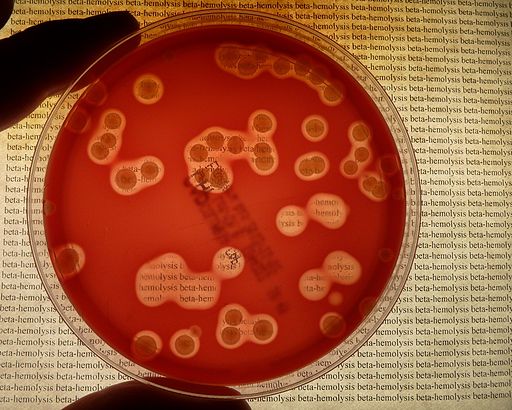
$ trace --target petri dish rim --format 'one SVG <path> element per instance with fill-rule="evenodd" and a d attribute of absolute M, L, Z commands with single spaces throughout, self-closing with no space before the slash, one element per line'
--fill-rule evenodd
<path fill-rule="evenodd" d="M 109 365 L 131 378 L 178 393 L 199 397 L 225 399 L 250 399 L 283 392 L 310 382 L 333 370 L 350 357 L 373 335 L 391 311 L 399 296 L 411 268 L 419 236 L 420 216 L 420 203 L 419 176 L 412 145 L 398 113 L 390 98 L 372 74 L 353 56 L 340 45 L 318 32 L 306 26 L 279 16 L 260 12 L 222 9 L 191 12 L 170 17 L 147 26 L 123 40 L 96 60 L 66 91 L 56 103 L 43 129 L 35 151 L 30 171 L 27 194 L 27 219 L 30 243 L 36 266 L 44 286 L 54 306 L 65 323 L 88 348 Z M 390 279 L 373 309 L 359 325 L 356 330 L 332 351 L 317 360 L 330 363 L 319 368 L 313 363 L 295 372 L 264 382 L 230 387 L 232 391 L 211 390 L 197 391 L 195 387 L 182 385 L 175 387 L 158 383 L 157 375 L 130 361 L 112 349 L 91 330 L 75 310 L 70 317 L 69 309 L 74 309 L 61 288 L 57 289 L 58 279 L 53 269 L 46 246 L 44 232 L 36 228 L 42 227 L 44 179 L 44 172 L 50 156 L 50 152 L 61 125 L 72 108 L 72 103 L 84 90 L 74 91 L 75 86 L 101 62 L 107 60 L 113 52 L 127 42 L 140 35 L 141 45 L 166 34 L 188 28 L 212 26 L 220 24 L 241 25 L 261 28 L 294 37 L 307 44 L 312 45 L 345 69 L 367 93 L 378 108 L 393 137 L 400 158 L 405 184 L 405 222 L 400 252 Z"/>

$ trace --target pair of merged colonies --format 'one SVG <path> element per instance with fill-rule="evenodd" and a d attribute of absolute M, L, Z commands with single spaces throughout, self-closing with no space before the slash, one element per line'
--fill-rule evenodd
<path fill-rule="evenodd" d="M 344 251 L 337 250 L 330 253 L 326 256 L 321 267 L 308 270 L 299 278 L 299 285 L 301 293 L 306 299 L 313 301 L 323 299 L 329 292 L 333 284 L 348 285 L 353 285 L 359 280 L 362 274 L 361 264 L 351 255 Z M 342 301 L 342 295 L 338 292 L 330 294 L 329 302 L 333 305 L 339 305 Z"/>
<path fill-rule="evenodd" d="M 319 223 L 323 226 L 329 229 L 339 229 L 345 222 L 349 212 L 348 207 L 342 199 L 336 195 L 327 193 L 318 193 L 309 198 L 305 207 L 294 205 L 288 205 L 280 209 L 276 215 L 276 227 L 282 234 L 291 237 L 299 235 L 305 230 L 310 219 Z"/>
<path fill-rule="evenodd" d="M 218 127 L 211 127 L 189 141 L 185 148 L 185 158 L 188 168 L 188 173 L 201 190 L 216 192 L 223 192 L 230 188 L 235 177 L 230 164 L 234 161 L 245 160 L 256 174 L 264 176 L 272 173 L 278 166 L 279 159 L 277 151 L 272 139 L 273 134 L 276 128 L 276 120 L 273 114 L 265 110 L 257 110 L 250 115 L 248 121 L 248 127 L 246 131 L 233 131 Z"/>
<path fill-rule="evenodd" d="M 69 115 L 57 139 L 48 170 L 44 205 L 45 225 L 52 262 L 68 296 L 90 326 L 114 348 L 141 365 L 170 378 L 199 383 L 228 385 L 266 380 L 299 369 L 330 351 L 357 329 L 372 308 L 390 278 L 400 247 L 404 226 L 403 179 L 393 138 L 370 98 L 345 71 L 317 51 L 289 38 L 254 28 L 225 26 L 186 31 L 145 44 L 111 68 L 83 94 Z"/>

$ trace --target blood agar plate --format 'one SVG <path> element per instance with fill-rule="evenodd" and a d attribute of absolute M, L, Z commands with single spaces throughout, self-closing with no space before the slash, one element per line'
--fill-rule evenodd
<path fill-rule="evenodd" d="M 37 147 L 30 178 L 28 216 L 31 242 L 40 276 L 60 315 L 83 342 L 102 359 L 127 375 L 172 390 L 200 396 L 250 398 L 290 389 L 330 371 L 353 354 L 378 328 L 396 301 L 408 275 L 418 235 L 418 179 L 412 148 L 396 109 L 374 78 L 343 48 L 311 29 L 272 15 L 236 11 L 209 11 L 182 15 L 148 26 L 136 34 L 142 41 L 136 49 L 112 63 L 108 53 L 89 69 L 110 64 L 88 87 L 76 92 L 72 88 L 57 102 Z"/>

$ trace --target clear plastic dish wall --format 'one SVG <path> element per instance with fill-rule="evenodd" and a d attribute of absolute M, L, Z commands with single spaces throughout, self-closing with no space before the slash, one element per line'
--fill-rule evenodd
<path fill-rule="evenodd" d="M 254 12 L 232 11 L 203 11 L 172 17 L 146 27 L 135 34 L 141 38 L 141 45 L 159 37 L 185 29 L 218 25 L 242 25 L 268 30 L 290 36 L 316 48 L 342 67 L 355 78 L 377 105 L 391 132 L 399 152 L 406 188 L 406 214 L 405 229 L 400 253 L 391 278 L 373 310 L 353 333 L 332 351 L 315 362 L 290 374 L 260 383 L 226 387 L 230 389 L 207 386 L 189 385 L 164 378 L 132 362 L 105 343 L 87 324 L 76 311 L 63 290 L 51 262 L 46 243 L 43 218 L 45 174 L 54 142 L 69 112 L 84 90 L 72 91 L 73 86 L 59 99 L 44 128 L 34 155 L 28 187 L 28 226 L 31 246 L 38 271 L 48 294 L 61 317 L 83 343 L 100 358 L 117 370 L 135 379 L 173 391 L 203 397 L 222 397 L 252 398 L 282 392 L 311 381 L 335 368 L 358 350 L 375 332 L 390 312 L 404 285 L 411 267 L 418 237 L 419 223 L 419 179 L 413 152 L 406 130 L 392 102 L 372 75 L 349 53 L 339 45 L 314 30 L 282 18 Z M 98 60 L 82 77 L 99 65 L 112 60 L 112 50 Z"/>

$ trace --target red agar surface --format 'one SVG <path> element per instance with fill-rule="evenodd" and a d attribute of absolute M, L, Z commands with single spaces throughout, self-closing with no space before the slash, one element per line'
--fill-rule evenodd
<path fill-rule="evenodd" d="M 147 43 L 112 67 L 79 99 L 55 142 L 46 178 L 45 203 L 45 228 L 54 266 L 69 299 L 94 331 L 115 349 L 145 367 L 171 378 L 195 383 L 229 385 L 268 380 L 298 369 L 321 357 L 341 342 L 361 323 L 391 276 L 401 244 L 405 220 L 404 182 L 393 137 L 372 101 L 350 75 L 319 52 L 295 40 L 255 28 L 222 26 L 182 31 Z"/>

